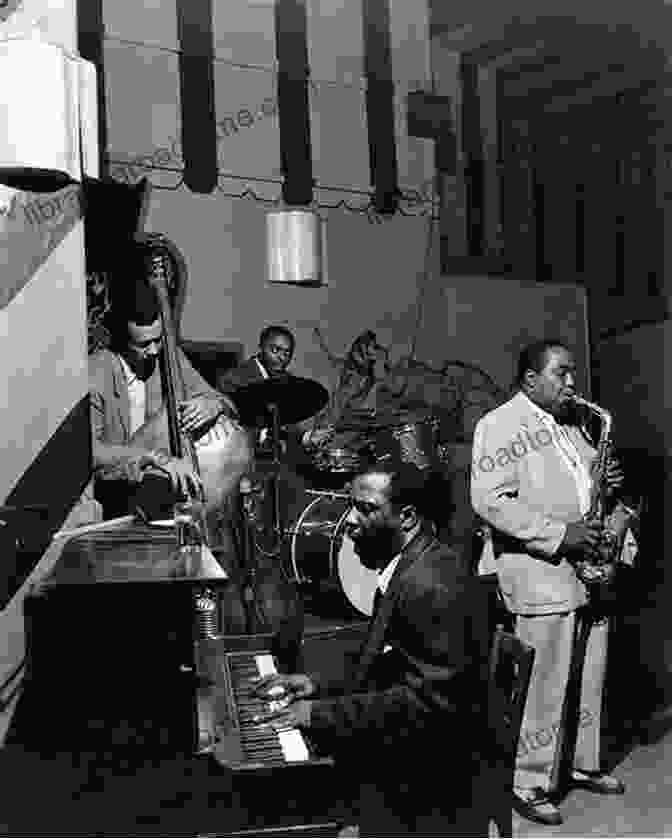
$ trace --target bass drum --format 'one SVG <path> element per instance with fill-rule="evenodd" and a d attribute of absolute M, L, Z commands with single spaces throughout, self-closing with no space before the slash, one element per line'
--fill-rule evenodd
<path fill-rule="evenodd" d="M 350 508 L 349 501 L 342 497 L 325 492 L 319 494 L 308 502 L 291 529 L 291 573 L 296 583 L 316 583 L 330 580 L 337 585 L 350 606 L 360 615 L 370 617 L 373 613 L 373 601 L 378 582 L 378 572 L 366 568 L 361 562 L 355 551 L 353 541 L 345 534 L 345 522 Z"/>

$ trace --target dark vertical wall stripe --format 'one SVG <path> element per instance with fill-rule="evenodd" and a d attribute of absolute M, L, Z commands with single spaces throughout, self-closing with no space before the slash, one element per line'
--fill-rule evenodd
<path fill-rule="evenodd" d="M 101 177 L 107 173 L 108 166 L 106 88 L 104 66 L 104 37 L 103 0 L 78 0 L 77 5 L 78 49 L 81 56 L 95 65 L 97 73 L 98 121 L 99 167 Z"/>
<path fill-rule="evenodd" d="M 363 17 L 364 53 L 366 84 L 366 102 L 371 180 L 374 191 L 374 205 L 377 212 L 390 215 L 396 211 L 398 203 L 398 177 L 395 130 L 394 90 L 391 51 L 389 0 L 362 0 Z"/>
<path fill-rule="evenodd" d="M 91 447 L 89 402 L 88 393 L 73 408 L 20 479 L 3 504 L 15 506 L 37 505 L 46 507 L 45 513 L 26 512 L 8 513 L 0 516 L 7 525 L 0 527 L 0 549 L 2 553 L 0 568 L 0 609 L 4 608 L 16 593 L 41 558 L 50 541 L 52 533 L 59 529 L 89 480 L 91 473 Z"/>
<path fill-rule="evenodd" d="M 181 133 L 184 162 L 184 180 L 189 189 L 196 193 L 209 194 L 216 188 L 218 175 L 217 138 L 214 75 L 214 46 L 212 0 L 177 0 L 178 37 L 180 46 L 179 67 L 182 125 Z"/>
<path fill-rule="evenodd" d="M 547 225 L 546 212 L 548 196 L 546 187 L 539 177 L 536 170 L 533 175 L 533 205 L 536 248 L 536 280 L 542 282 L 552 280 L 552 266 L 547 263 L 546 253 Z"/>
<path fill-rule="evenodd" d="M 484 251 L 484 160 L 482 142 L 481 109 L 478 88 L 478 68 L 475 63 L 462 59 L 460 63 L 460 79 L 462 99 L 461 113 L 462 117 L 462 144 L 465 166 L 468 252 L 470 256 L 482 256 Z"/>
<path fill-rule="evenodd" d="M 305 0 L 275 0 L 276 49 L 278 65 L 277 91 L 279 118 L 281 164 L 284 180 L 282 193 L 284 202 L 289 205 L 299 206 L 310 204 L 313 199 L 313 181 L 308 84 L 309 76 L 307 34 L 307 20 Z"/>

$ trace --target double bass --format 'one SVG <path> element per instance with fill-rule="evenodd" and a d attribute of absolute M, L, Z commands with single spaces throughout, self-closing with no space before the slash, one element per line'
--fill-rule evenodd
<path fill-rule="evenodd" d="M 187 397 L 179 361 L 175 322 L 170 296 L 168 265 L 172 256 L 170 243 L 160 234 L 147 234 L 138 240 L 149 247 L 149 267 L 148 280 L 157 295 L 163 327 L 163 344 L 162 375 L 164 390 L 164 406 L 133 435 L 131 443 L 151 449 L 169 449 L 173 457 L 188 458 L 195 473 L 200 476 L 203 488 L 202 496 L 198 500 L 203 504 L 206 545 L 225 504 L 230 498 L 240 503 L 239 490 L 240 479 L 251 468 L 253 453 L 249 432 L 235 420 L 220 418 L 196 437 L 185 433 L 180 428 L 178 404 Z M 303 631 L 303 610 L 298 592 L 286 578 L 278 562 L 259 561 L 256 552 L 243 551 L 243 557 L 229 556 L 226 569 L 232 579 L 223 608 L 227 634 L 275 633 L 275 653 L 292 668 L 296 667 Z M 229 515 L 233 512 L 238 503 L 229 505 Z"/>
<path fill-rule="evenodd" d="M 216 519 L 228 498 L 236 492 L 240 478 L 249 466 L 252 454 L 247 432 L 235 421 L 221 417 L 200 431 L 197 437 L 181 431 L 178 405 L 187 399 L 178 353 L 175 323 L 172 310 L 168 268 L 172 256 L 168 242 L 159 234 L 150 234 L 138 239 L 149 249 L 149 270 L 147 280 L 154 290 L 159 304 L 163 330 L 162 381 L 164 392 L 163 406 L 136 431 L 131 440 L 131 444 L 150 449 L 168 449 L 172 457 L 188 459 L 193 470 L 201 479 L 203 487 L 202 497 L 195 500 L 202 501 L 206 531 L 213 533 Z"/>

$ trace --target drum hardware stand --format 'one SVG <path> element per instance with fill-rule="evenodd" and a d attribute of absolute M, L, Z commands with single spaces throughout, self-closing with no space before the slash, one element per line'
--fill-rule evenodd
<path fill-rule="evenodd" d="M 242 603 L 244 611 L 248 634 L 254 634 L 254 628 L 257 623 L 253 614 L 255 607 L 260 613 L 260 617 L 265 618 L 263 611 L 259 610 L 260 604 L 257 597 L 256 580 L 258 570 L 256 541 L 254 531 L 257 525 L 258 516 L 255 507 L 256 501 L 255 496 L 259 494 L 248 478 L 243 478 L 240 483 L 242 524 L 243 523 L 242 554 L 240 566 L 242 571 L 241 586 Z"/>
<path fill-rule="evenodd" d="M 271 527 L 275 541 L 272 552 L 275 553 L 279 552 L 283 535 L 280 517 L 279 477 L 281 448 L 279 416 L 279 410 L 276 404 L 270 403 L 268 407 L 272 417 L 272 449 L 273 455 L 271 481 L 272 507 L 272 518 Z"/>
<path fill-rule="evenodd" d="M 279 412 L 277 404 L 269 403 L 267 407 L 272 419 L 270 431 L 272 457 L 269 481 L 271 501 L 271 517 L 270 530 L 272 534 L 273 544 L 269 550 L 264 550 L 258 545 L 255 531 L 264 530 L 264 517 L 263 507 L 258 503 L 265 490 L 250 484 L 246 486 L 241 480 L 241 492 L 243 527 L 243 536 L 242 545 L 243 549 L 242 566 L 250 577 L 244 589 L 246 604 L 252 603 L 254 595 L 253 581 L 258 569 L 258 554 L 262 553 L 269 558 L 275 558 L 279 555 L 284 532 L 281 524 L 279 474 L 281 463 L 281 450 Z"/>
<path fill-rule="evenodd" d="M 349 494 L 336 491 L 326 490 L 318 490 L 304 489 L 305 493 L 309 495 L 322 496 L 328 496 L 332 498 L 338 498 L 349 501 L 351 497 Z"/>

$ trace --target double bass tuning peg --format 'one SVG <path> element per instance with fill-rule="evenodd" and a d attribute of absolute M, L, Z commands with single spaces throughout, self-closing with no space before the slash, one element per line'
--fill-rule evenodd
<path fill-rule="evenodd" d="M 139 232 L 134 234 L 133 239 L 137 244 L 155 247 L 161 246 L 169 249 L 168 241 L 164 234 L 151 231 L 153 232 Z"/>

